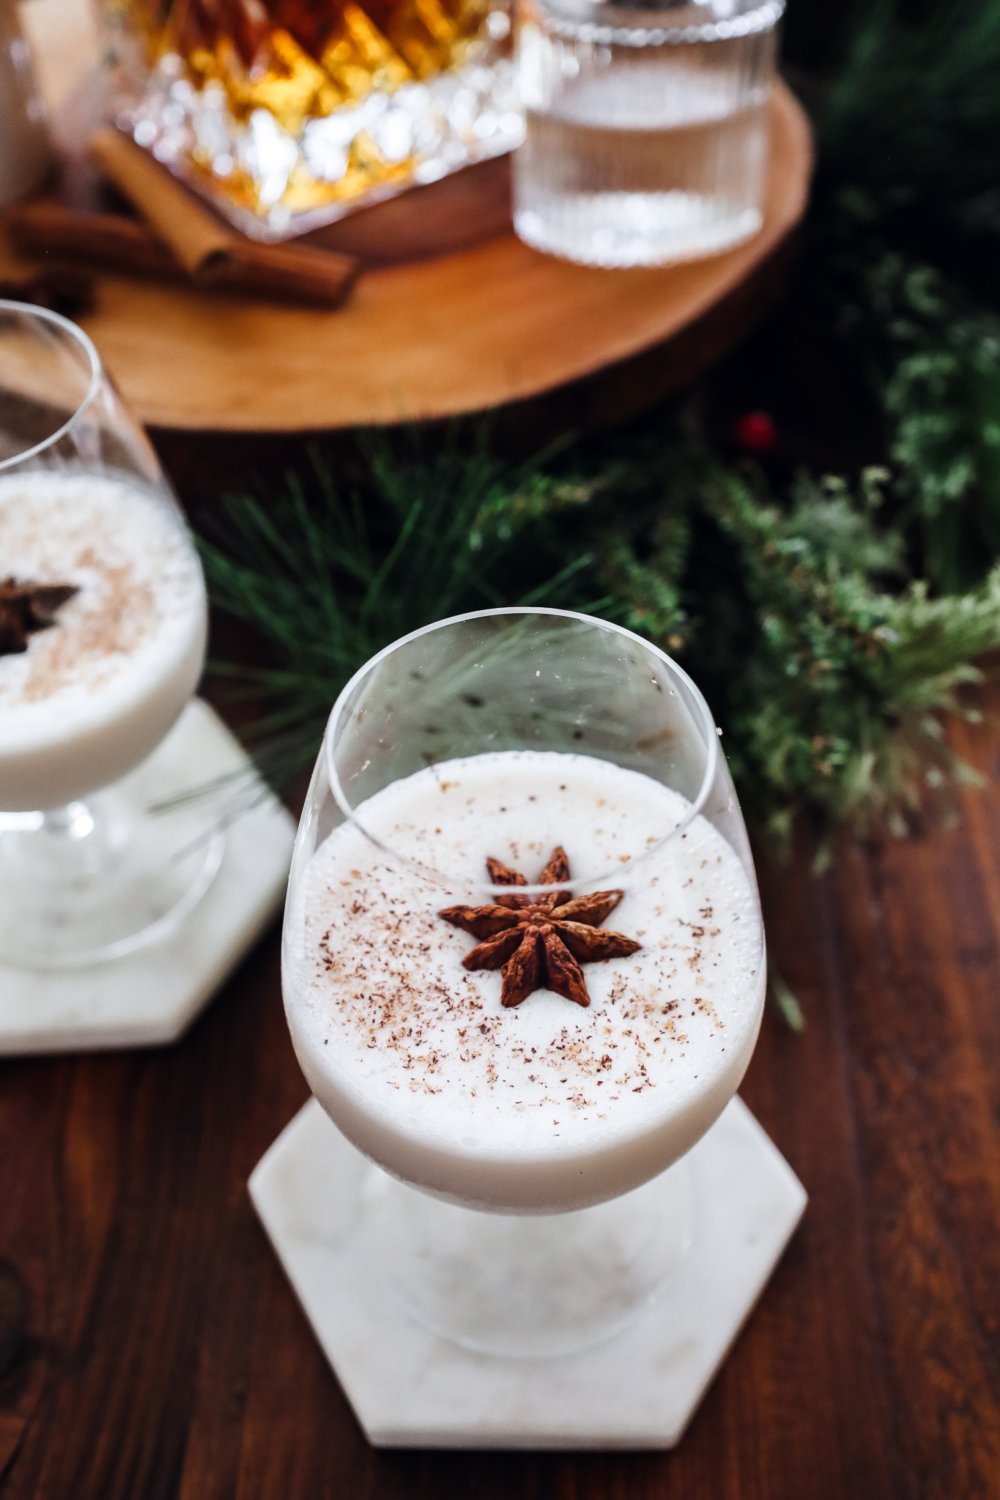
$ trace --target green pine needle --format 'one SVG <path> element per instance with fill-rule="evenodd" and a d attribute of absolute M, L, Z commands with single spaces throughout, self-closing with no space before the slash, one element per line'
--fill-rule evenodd
<path fill-rule="evenodd" d="M 573 444 L 516 468 L 493 455 L 486 427 L 427 442 L 415 433 L 367 444 L 365 477 L 345 489 L 314 454 L 277 495 L 232 497 L 202 549 L 214 602 L 258 633 L 261 664 L 251 670 L 220 663 L 231 693 L 263 704 L 251 738 L 258 764 L 281 786 L 313 760 L 330 705 L 351 673 L 382 645 L 432 620 L 487 606 L 541 601 L 606 614 L 659 643 L 688 667 L 713 704 L 744 804 L 768 842 L 780 847 L 803 818 L 826 840 L 837 827 L 905 829 L 913 815 L 970 775 L 949 746 L 942 718 L 976 713 L 968 695 L 983 657 L 1000 646 L 1000 323 L 994 277 L 973 274 L 983 243 L 993 267 L 1000 219 L 995 173 L 1000 154 L 1000 0 L 964 0 L 914 16 L 898 0 L 857 7 L 840 64 L 816 85 L 819 182 L 804 249 L 780 316 L 792 330 L 802 325 L 801 354 L 816 368 L 847 369 L 869 407 L 868 467 L 838 474 L 741 465 L 697 420 L 726 381 L 710 376 L 681 419 L 656 413 L 617 441 Z M 790 1021 L 799 1012 L 774 989 Z"/>

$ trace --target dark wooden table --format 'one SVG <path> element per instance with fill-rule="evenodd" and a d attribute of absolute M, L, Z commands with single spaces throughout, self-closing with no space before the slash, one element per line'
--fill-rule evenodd
<path fill-rule="evenodd" d="M 254 1163 L 306 1096 L 281 1017 L 277 932 L 258 948 L 183 1042 L 166 1051 L 8 1062 L 0 1070 L 0 1474 L 4 1500 L 610 1500 L 785 1500 L 1000 1496 L 998 1385 L 1000 1234 L 997 1059 L 1000 1054 L 1000 798 L 995 790 L 963 793 L 956 827 L 908 842 L 842 843 L 831 874 L 811 879 L 805 854 L 787 871 L 762 871 L 771 948 L 809 1018 L 802 1036 L 769 1017 L 743 1093 L 812 1193 L 805 1221 L 676 1453 L 578 1456 L 374 1451 L 366 1444 L 251 1210 L 244 1184 Z M 986 773 L 997 772 L 996 731 L 956 730 L 956 741 Z"/>

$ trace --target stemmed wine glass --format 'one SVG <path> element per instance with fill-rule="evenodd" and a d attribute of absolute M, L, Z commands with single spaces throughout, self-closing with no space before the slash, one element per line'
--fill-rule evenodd
<path fill-rule="evenodd" d="M 512 608 L 465 615 L 420 629 L 373 657 L 347 685 L 333 707 L 299 827 L 284 924 L 283 985 L 287 1018 L 297 1056 L 313 1094 L 345 1137 L 373 1164 L 359 1180 L 355 1215 L 366 1266 L 422 1325 L 467 1348 L 496 1355 L 545 1356 L 576 1351 L 621 1329 L 656 1293 L 697 1237 L 697 1184 L 683 1159 L 732 1099 L 750 1059 L 761 1019 L 765 986 L 764 938 L 753 866 L 744 827 L 710 710 L 692 680 L 658 648 L 607 621 L 557 610 Z"/>
<path fill-rule="evenodd" d="M 68 967 L 105 960 L 154 942 L 204 895 L 221 862 L 222 834 L 205 830 L 203 815 L 162 816 L 130 776 L 163 741 L 193 693 L 203 668 L 207 625 L 206 593 L 200 563 L 172 493 L 147 440 L 122 403 L 91 341 L 80 328 L 54 312 L 0 300 L 0 961 L 37 968 Z"/>

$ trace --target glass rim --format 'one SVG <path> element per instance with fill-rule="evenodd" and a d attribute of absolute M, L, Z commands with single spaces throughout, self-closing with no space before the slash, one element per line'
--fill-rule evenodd
<path fill-rule="evenodd" d="M 324 730 L 322 752 L 329 788 L 342 814 L 373 846 L 396 862 L 445 889 L 474 891 L 488 895 L 510 894 L 511 887 L 480 879 L 455 881 L 449 874 L 402 854 L 370 831 L 359 818 L 342 785 L 333 756 L 334 737 L 341 724 L 349 697 L 357 686 L 397 650 L 440 629 L 472 621 L 515 616 L 539 616 L 579 622 L 634 643 L 666 666 L 689 691 L 706 740 L 705 766 L 698 792 L 678 823 L 652 845 L 627 863 L 597 874 L 572 877 L 560 884 L 560 889 L 589 889 L 640 866 L 671 840 L 681 835 L 701 813 L 715 780 L 721 754 L 718 728 L 704 695 L 687 672 L 664 650 L 627 628 L 593 615 L 554 607 L 525 605 L 503 606 L 467 612 L 434 621 L 401 636 L 374 654 L 354 673 L 338 694 Z M 518 894 L 532 896 L 550 894 L 553 886 L 535 883 L 517 886 Z"/>
<path fill-rule="evenodd" d="M 679 19 L 670 20 L 671 11 L 707 9 L 696 0 L 664 6 L 644 5 L 641 0 L 561 0 L 549 0 L 541 5 L 542 28 L 567 39 L 590 44 L 617 44 L 625 46 L 682 46 L 738 40 L 775 31 L 783 16 L 787 0 L 749 0 L 744 9 L 735 15 L 707 16 L 683 22 Z"/>
<path fill-rule="evenodd" d="M 0 299 L 0 314 L 11 313 L 33 318 L 58 328 L 63 335 L 68 335 L 86 355 L 90 368 L 90 381 L 87 391 L 70 416 L 49 436 L 19 453 L 0 460 L 0 473 L 43 453 L 65 436 L 82 417 L 94 401 L 104 375 L 104 368 L 99 354 L 93 342 L 81 327 L 63 315 L 48 309 L 11 299 Z"/>

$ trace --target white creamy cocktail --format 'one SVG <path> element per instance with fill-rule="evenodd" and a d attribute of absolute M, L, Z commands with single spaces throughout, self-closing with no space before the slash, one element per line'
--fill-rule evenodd
<path fill-rule="evenodd" d="M 696 1400 L 718 1359 L 720 1328 L 732 1333 L 747 1307 L 729 1276 L 773 1253 L 802 1208 L 799 1188 L 761 1166 L 771 1149 L 734 1095 L 750 1060 L 762 1017 L 767 960 L 751 850 L 710 709 L 686 673 L 654 645 L 609 622 L 564 611 L 529 607 L 480 611 L 426 626 L 379 652 L 346 684 L 331 713 L 299 824 L 285 913 L 282 970 L 286 1016 L 297 1057 L 314 1095 L 254 1172 L 250 1191 L 328 1355 L 348 1379 L 360 1371 L 378 1411 L 384 1385 L 401 1413 L 388 1441 L 499 1445 L 588 1446 L 591 1419 L 599 1440 L 645 1445 L 678 1428 L 659 1399 Z M 651 1379 L 653 1416 L 633 1421 Z M 565 1415 L 581 1399 L 588 1416 L 575 1426 Z"/>
<path fill-rule="evenodd" d="M 492 1209 L 548 1211 L 579 1207 L 623 1194 L 666 1168 L 700 1138 L 731 1098 L 748 1063 L 759 1025 L 764 992 L 763 941 L 756 891 L 736 851 L 682 794 L 644 774 L 589 755 L 530 749 L 468 756 L 434 765 L 393 782 L 355 809 L 356 821 L 341 823 L 313 853 L 292 891 L 284 981 L 288 1021 L 300 1063 L 316 1097 L 352 1142 L 395 1175 L 440 1194 Z M 514 1006 L 503 1006 L 501 970 L 462 967 L 478 939 L 440 916 L 454 897 L 480 908 L 498 897 L 475 889 L 488 880 L 486 860 L 494 856 L 533 882 L 559 847 L 568 855 L 567 908 L 573 914 L 586 891 L 621 890 L 621 900 L 590 930 L 628 935 L 636 951 L 581 964 L 589 1005 L 574 1003 L 543 984 Z M 461 882 L 451 894 L 416 866 Z M 587 938 L 571 920 L 568 941 L 586 954 Z M 578 889 L 575 872 L 603 872 Z M 492 921 L 505 928 L 502 906 Z"/>
<path fill-rule="evenodd" d="M 316 1099 L 341 1132 L 375 1167 L 357 1162 L 355 1198 L 341 1208 L 356 1226 L 356 1248 L 377 1295 L 401 1300 L 415 1321 L 461 1346 L 498 1355 L 553 1356 L 586 1347 L 626 1325 L 685 1255 L 695 1229 L 693 1175 L 683 1158 L 726 1109 L 749 1063 L 763 1008 L 765 953 L 755 879 L 746 835 L 709 709 L 686 674 L 652 645 L 605 621 L 552 609 L 487 610 L 430 625 L 375 655 L 344 688 L 330 716 L 296 839 L 284 925 L 282 990 L 294 1049 Z"/>
<path fill-rule="evenodd" d="M 33 585 L 73 590 L 45 628 L 32 631 L 20 650 L 0 652 L 0 809 L 7 811 L 56 807 L 116 780 L 142 761 L 158 745 L 195 689 L 204 661 L 207 609 L 202 571 L 189 538 L 160 498 L 126 477 L 99 471 L 36 469 L 0 476 L 0 610 L 5 580 L 10 593 Z"/>

